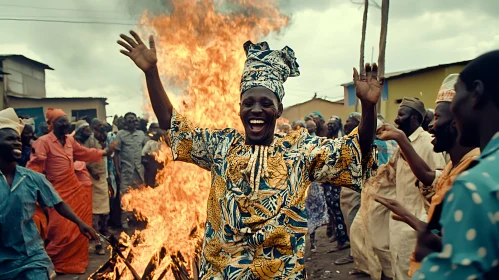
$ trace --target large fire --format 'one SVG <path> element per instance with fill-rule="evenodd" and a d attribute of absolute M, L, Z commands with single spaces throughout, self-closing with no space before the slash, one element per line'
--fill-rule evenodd
<path fill-rule="evenodd" d="M 242 130 L 242 125 L 238 114 L 239 92 L 239 83 L 245 57 L 242 46 L 245 41 L 250 40 L 256 42 L 273 32 L 279 32 L 288 22 L 288 18 L 280 13 L 276 1 L 262 0 L 173 0 L 173 11 L 166 15 L 151 17 L 146 13 L 140 22 L 147 27 L 141 34 L 145 38 L 152 29 L 157 44 L 159 70 L 164 80 L 165 87 L 177 110 L 201 127 L 218 128 L 230 127 Z M 132 249 L 134 257 L 131 264 L 141 276 L 152 257 L 163 248 L 167 250 L 166 257 L 155 269 L 156 273 L 153 279 L 158 279 L 160 273 L 166 269 L 171 262 L 170 255 L 180 252 L 186 260 L 185 266 L 190 269 L 198 247 L 203 237 L 207 199 L 210 189 L 210 174 L 195 166 L 178 162 L 171 162 L 171 152 L 166 148 L 161 151 L 159 158 L 166 159 L 166 167 L 157 177 L 162 184 L 154 189 L 149 188 L 133 191 L 125 197 L 128 209 L 136 209 L 148 222 L 146 229 L 134 235 L 131 242 L 135 239 L 141 239 Z M 127 272 L 120 279 L 133 279 L 131 273 Z M 165 279 L 172 279 L 173 275 L 169 271 Z"/>

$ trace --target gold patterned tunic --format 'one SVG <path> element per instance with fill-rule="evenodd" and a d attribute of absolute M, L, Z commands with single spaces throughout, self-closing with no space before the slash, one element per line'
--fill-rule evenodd
<path fill-rule="evenodd" d="M 360 191 L 363 179 L 370 176 L 372 166 L 375 161 L 373 155 L 362 162 L 357 130 L 348 136 L 334 140 L 311 136 L 305 130 L 292 132 L 285 136 L 276 135 L 273 143 L 268 150 L 266 161 L 268 177 L 258 180 L 259 184 L 255 191 L 250 182 L 250 175 L 244 172 L 256 148 L 245 144 L 245 136 L 234 129 L 213 130 L 196 127 L 178 112 L 174 111 L 169 136 L 174 159 L 195 164 L 211 172 L 212 182 L 207 209 L 207 218 L 201 263 L 200 279 L 305 279 L 304 251 L 307 228 L 307 217 L 305 209 L 305 200 L 308 187 L 312 181 L 328 182 Z M 263 160 L 257 160 L 256 165 L 261 164 Z"/>

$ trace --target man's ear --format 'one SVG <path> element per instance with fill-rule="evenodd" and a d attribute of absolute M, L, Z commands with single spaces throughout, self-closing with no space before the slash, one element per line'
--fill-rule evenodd
<path fill-rule="evenodd" d="M 483 82 L 479 80 L 477 80 L 473 82 L 471 101 L 473 103 L 471 104 L 473 109 L 480 109 L 486 106 L 489 101 L 489 97 L 485 93 Z"/>
<path fill-rule="evenodd" d="M 283 104 L 280 102 L 278 106 L 278 111 L 277 118 L 280 118 L 282 116 L 283 110 Z"/>

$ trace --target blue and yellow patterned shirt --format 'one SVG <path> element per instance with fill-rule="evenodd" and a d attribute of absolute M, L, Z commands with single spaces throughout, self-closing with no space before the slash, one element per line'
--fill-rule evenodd
<path fill-rule="evenodd" d="M 178 113 L 174 111 L 169 136 L 174 159 L 195 164 L 211 172 L 212 184 L 207 207 L 207 218 L 201 263 L 200 279 L 305 279 L 304 251 L 307 228 L 307 217 L 305 209 L 305 199 L 310 181 L 329 182 L 360 191 L 363 179 L 369 176 L 374 162 L 374 155 L 362 161 L 357 131 L 348 136 L 334 140 L 311 136 L 305 130 L 292 132 L 286 135 L 276 135 L 267 156 L 268 178 L 261 180 L 256 195 L 258 199 L 253 199 L 253 190 L 249 182 L 249 176 L 241 171 L 246 169 L 255 147 L 245 144 L 245 136 L 234 129 L 215 130 L 198 128 Z"/>
<path fill-rule="evenodd" d="M 438 253 L 434 253 L 425 258 L 420 269 L 413 275 L 413 279 L 498 279 L 499 275 L 499 174 L 498 170 L 499 162 L 499 133 L 496 134 L 481 153 L 480 157 L 470 164 L 470 168 L 459 175 L 454 182 L 452 187 L 447 193 L 444 199 L 440 223 L 442 230 L 442 242 L 443 250 Z"/>

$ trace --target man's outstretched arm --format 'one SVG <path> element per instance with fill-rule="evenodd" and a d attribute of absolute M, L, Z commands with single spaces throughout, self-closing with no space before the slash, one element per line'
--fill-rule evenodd
<path fill-rule="evenodd" d="M 131 38 L 123 34 L 119 35 L 122 39 L 117 42 L 126 49 L 119 51 L 129 57 L 145 74 L 147 86 L 151 103 L 159 124 L 162 129 L 166 130 L 170 129 L 171 123 L 171 119 L 173 112 L 173 106 L 165 91 L 160 78 L 157 66 L 157 59 L 155 43 L 152 34 L 149 38 L 149 48 L 147 48 L 135 31 L 129 31 L 133 38 Z"/>
<path fill-rule="evenodd" d="M 431 186 L 436 177 L 436 172 L 430 168 L 426 162 L 422 159 L 414 149 L 408 139 L 406 135 L 400 130 L 396 128 L 390 124 L 384 124 L 378 131 L 378 137 L 383 140 L 394 140 L 398 143 L 401 150 L 412 171 L 418 180 L 419 180 L 426 186 Z"/>
<path fill-rule="evenodd" d="M 54 205 L 54 208 L 60 215 L 76 224 L 79 228 L 81 233 L 87 237 L 88 238 L 94 240 L 98 240 L 98 237 L 96 231 L 92 228 L 86 224 L 74 213 L 72 209 L 66 202 L 62 201 L 59 203 Z"/>

